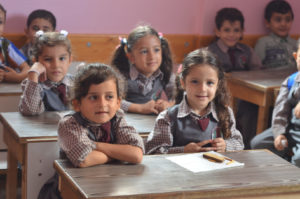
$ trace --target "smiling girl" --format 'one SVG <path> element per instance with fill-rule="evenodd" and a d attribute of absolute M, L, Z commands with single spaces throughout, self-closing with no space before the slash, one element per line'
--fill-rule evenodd
<path fill-rule="evenodd" d="M 217 60 L 213 54 L 206 50 L 195 50 L 187 55 L 182 64 L 182 70 L 179 75 L 181 88 L 179 88 L 178 96 L 183 96 L 180 103 L 162 112 L 157 118 L 154 131 L 150 133 L 147 140 L 146 149 L 147 154 L 158 153 L 185 153 L 209 151 L 213 150 L 219 152 L 238 150 L 242 150 L 244 146 L 241 134 L 235 127 L 235 121 L 233 113 L 229 105 L 229 98 L 226 88 L 224 74 L 218 66 Z M 185 92 L 183 95 L 181 92 Z"/>

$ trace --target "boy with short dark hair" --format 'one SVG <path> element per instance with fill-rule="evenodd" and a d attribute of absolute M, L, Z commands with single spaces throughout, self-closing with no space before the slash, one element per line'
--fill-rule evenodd
<path fill-rule="evenodd" d="M 283 66 L 296 68 L 296 63 L 293 57 L 293 52 L 297 51 L 297 42 L 289 36 L 289 32 L 291 28 L 294 17 L 293 11 L 290 5 L 287 1 L 281 0 L 273 0 L 267 4 L 264 15 L 266 27 L 270 30 L 270 34 L 259 39 L 256 44 L 255 51 L 261 59 L 264 66 L 271 68 L 281 67 Z"/>
<path fill-rule="evenodd" d="M 241 70 L 248 70 L 257 69 L 261 67 L 261 63 L 259 57 L 254 53 L 253 49 L 246 45 L 239 42 L 242 39 L 244 30 L 244 18 L 242 14 L 238 9 L 234 8 L 224 8 L 218 11 L 215 19 L 216 27 L 215 31 L 217 39 L 216 41 L 208 46 L 209 50 L 218 56 L 219 60 L 224 71 L 227 72 Z"/>
<path fill-rule="evenodd" d="M 6 18 L 6 11 L 4 7 L 0 4 L 0 82 L 4 81 L 5 82 L 13 82 L 18 83 L 20 82 L 27 77 L 27 71 L 29 70 L 29 66 L 26 62 L 26 58 L 17 48 L 12 42 L 1 36 L 3 36 Z"/>
<path fill-rule="evenodd" d="M 24 29 L 27 39 L 27 43 L 20 49 L 23 54 L 28 58 L 28 63 L 30 66 L 34 63 L 33 61 L 33 57 L 32 48 L 35 35 L 36 32 L 40 30 L 45 31 L 43 32 L 55 31 L 56 27 L 56 19 L 55 17 L 50 11 L 42 9 L 37 9 L 39 10 L 35 10 L 30 13 L 27 19 L 27 24 L 26 22 L 27 27 Z"/>

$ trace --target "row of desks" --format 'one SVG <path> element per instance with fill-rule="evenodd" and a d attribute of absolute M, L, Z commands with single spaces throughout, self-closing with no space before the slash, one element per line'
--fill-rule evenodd
<path fill-rule="evenodd" d="M 16 113 L 2 113 L 0 118 L 4 128 L 4 139 L 8 148 L 8 165 L 7 190 L 7 198 L 15 198 L 16 194 L 17 180 L 17 163 L 20 162 L 22 166 L 22 198 L 36 198 L 37 194 L 34 190 L 38 190 L 47 179 L 53 174 L 53 170 L 52 166 L 53 160 L 58 158 L 57 129 L 57 123 L 60 117 L 54 113 L 46 113 L 37 117 L 24 117 Z M 269 107 L 273 105 L 274 101 L 274 91 L 278 89 L 284 79 L 294 71 L 283 69 L 261 72 L 260 71 L 234 72 L 227 75 L 227 82 L 233 98 L 242 99 L 253 103 L 259 105 L 259 116 L 257 128 L 258 133 L 267 127 L 267 119 L 269 116 Z M 128 122 L 133 124 L 142 135 L 145 135 L 153 129 L 155 116 L 150 120 L 154 122 L 149 122 L 139 115 L 133 114 L 126 118 Z M 21 91 L 20 85 L 12 84 L 5 84 L 1 83 L 0 88 L 0 100 L 10 97 L 19 98 Z"/>

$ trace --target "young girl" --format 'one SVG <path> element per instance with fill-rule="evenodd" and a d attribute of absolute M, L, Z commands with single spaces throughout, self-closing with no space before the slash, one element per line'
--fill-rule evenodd
<path fill-rule="evenodd" d="M 187 55 L 183 62 L 180 74 L 180 82 L 182 89 L 186 93 L 178 96 L 184 96 L 180 103 L 162 112 L 157 118 L 154 131 L 149 135 L 146 146 L 146 151 L 148 154 L 157 153 L 181 153 L 198 152 L 214 150 L 220 152 L 243 149 L 243 143 L 241 134 L 235 127 L 235 121 L 233 113 L 229 105 L 229 99 L 225 83 L 224 74 L 219 67 L 216 59 L 213 54 L 206 50 L 195 50 Z"/>
<path fill-rule="evenodd" d="M 141 163 L 144 149 L 143 141 L 134 128 L 126 123 L 123 112 L 120 108 L 121 98 L 124 89 L 120 79 L 120 75 L 110 67 L 103 64 L 90 64 L 80 68 L 75 78 L 73 107 L 76 113 L 66 116 L 60 121 L 58 130 L 60 147 L 74 166 L 81 167 L 86 167 L 98 164 L 103 164 L 115 159 L 131 163 Z"/>
<path fill-rule="evenodd" d="M 128 88 L 126 98 L 122 102 L 122 109 L 126 111 L 132 112 L 143 113 L 141 114 L 158 113 L 171 105 L 172 105 L 173 91 L 175 79 L 175 75 L 172 75 L 172 68 L 173 64 L 171 56 L 171 52 L 167 41 L 165 38 L 158 34 L 158 32 L 149 26 L 138 26 L 128 35 L 128 42 L 125 38 L 121 40 L 121 45 L 117 48 L 112 61 L 112 65 L 116 66 L 126 78 L 128 81 Z"/>
<path fill-rule="evenodd" d="M 33 53 L 37 62 L 34 63 L 28 73 L 28 78 L 23 81 L 22 84 L 23 94 L 20 101 L 19 110 L 23 115 L 35 115 L 40 114 L 45 111 L 61 111 L 69 109 L 68 104 L 68 91 L 73 85 L 73 77 L 67 73 L 72 60 L 71 53 L 71 44 L 67 37 L 67 31 L 55 32 L 51 32 L 43 33 L 43 31 L 38 31 L 36 37 L 35 45 L 33 47 Z"/>

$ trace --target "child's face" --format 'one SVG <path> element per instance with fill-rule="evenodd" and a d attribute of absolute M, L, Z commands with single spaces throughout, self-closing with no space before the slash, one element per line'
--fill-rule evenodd
<path fill-rule="evenodd" d="M 161 43 L 159 39 L 155 36 L 151 35 L 146 35 L 148 36 L 143 37 L 137 41 L 132 50 L 129 54 L 129 59 L 131 63 L 135 65 L 136 69 L 141 73 L 147 77 L 150 77 L 160 66 L 162 62 L 162 54 Z"/>
<path fill-rule="evenodd" d="M 5 23 L 5 14 L 1 9 L 0 12 L 0 36 L 2 36 L 4 31 Z"/>
<path fill-rule="evenodd" d="M 280 37 L 284 37 L 288 36 L 293 21 L 292 16 L 293 15 L 289 12 L 285 14 L 274 12 L 271 17 L 270 20 L 270 22 L 266 21 L 266 25 L 270 30 L 272 32 L 278 36 Z"/>
<path fill-rule="evenodd" d="M 206 109 L 209 103 L 214 99 L 218 85 L 218 78 L 217 71 L 210 66 L 208 65 L 196 65 L 191 68 L 184 81 L 181 78 L 181 84 L 183 88 L 186 92 L 187 98 L 188 103 L 191 109 L 196 113 L 200 115 L 202 115 L 206 113 Z"/>
<path fill-rule="evenodd" d="M 27 38 L 29 42 L 33 42 L 35 35 L 37 31 L 41 30 L 45 32 L 54 31 L 54 29 L 52 25 L 48 20 L 41 18 L 36 18 L 31 22 L 30 26 L 25 29 L 25 31 Z"/>
<path fill-rule="evenodd" d="M 117 88 L 116 83 L 114 79 L 110 79 L 100 84 L 92 84 L 89 89 L 88 94 L 84 97 L 81 100 L 75 108 L 75 110 L 81 112 L 82 115 L 89 120 L 100 124 L 105 123 L 109 121 L 113 118 L 116 113 L 116 112 L 120 107 L 120 103 L 121 101 L 119 97 L 118 99 L 117 92 Z"/>
<path fill-rule="evenodd" d="M 238 21 L 230 22 L 229 20 L 225 20 L 220 28 L 221 29 L 216 29 L 216 36 L 223 41 L 224 44 L 229 47 L 232 47 L 236 45 L 242 37 L 243 33 L 243 28 L 242 30 L 240 21 Z"/>
<path fill-rule="evenodd" d="M 43 47 L 43 51 L 41 55 L 38 58 L 38 62 L 39 62 L 45 66 L 48 79 L 54 82 L 59 82 L 63 79 L 67 72 L 69 68 L 71 61 L 71 56 L 64 45 L 57 45 L 52 47 L 46 46 Z"/>

